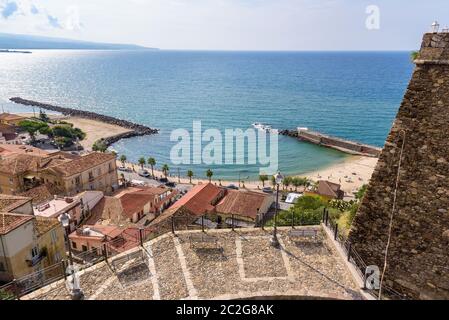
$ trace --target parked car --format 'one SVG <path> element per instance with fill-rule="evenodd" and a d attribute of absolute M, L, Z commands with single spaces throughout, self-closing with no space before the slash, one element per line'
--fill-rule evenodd
<path fill-rule="evenodd" d="M 158 180 L 161 181 L 159 182 L 166 183 L 170 181 L 166 178 L 162 178 Z"/>
<path fill-rule="evenodd" d="M 164 184 L 166 185 L 165 186 L 172 188 L 176 187 L 176 184 L 173 182 L 168 182 Z"/>
<path fill-rule="evenodd" d="M 132 170 L 130 168 L 124 167 L 118 167 L 118 171 L 127 172 L 131 172 Z"/>
<path fill-rule="evenodd" d="M 150 173 L 146 170 L 139 170 L 138 173 L 139 176 L 147 178 L 150 177 Z"/>
<path fill-rule="evenodd" d="M 265 193 L 273 193 L 273 191 L 271 187 L 265 187 L 261 190 Z"/>
<path fill-rule="evenodd" d="M 238 187 L 233 184 L 231 184 L 229 185 L 225 188 L 235 190 L 239 190 L 239 187 Z"/>

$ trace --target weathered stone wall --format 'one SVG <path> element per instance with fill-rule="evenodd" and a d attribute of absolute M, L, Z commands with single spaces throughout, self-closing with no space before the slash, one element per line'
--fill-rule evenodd
<path fill-rule="evenodd" d="M 367 191 L 353 223 L 349 238 L 355 248 L 367 265 L 378 265 L 382 271 L 387 243 L 390 218 L 393 206 L 395 185 L 402 145 L 405 139 L 395 211 L 385 279 L 385 284 L 412 298 L 421 299 L 449 298 L 449 64 L 444 63 L 449 57 L 449 34 L 425 34 L 424 39 L 415 70 Z"/>

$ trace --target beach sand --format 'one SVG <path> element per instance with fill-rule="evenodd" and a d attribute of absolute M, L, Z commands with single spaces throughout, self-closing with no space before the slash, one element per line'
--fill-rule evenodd
<path fill-rule="evenodd" d="M 62 120 L 72 124 L 86 133 L 86 138 L 79 143 L 84 147 L 85 150 L 90 151 L 94 143 L 102 138 L 105 138 L 132 131 L 132 130 L 115 125 L 95 120 L 78 117 L 63 116 L 61 115 L 48 114 L 49 117 L 54 120 Z M 19 115 L 28 117 L 32 117 L 34 113 L 20 113 Z"/>
<path fill-rule="evenodd" d="M 377 163 L 378 159 L 376 158 L 360 156 L 350 156 L 345 162 L 336 164 L 322 169 L 301 175 L 303 177 L 307 177 L 313 181 L 324 180 L 328 180 L 336 183 L 341 184 L 342 188 L 348 195 L 352 195 L 354 191 L 358 190 L 363 185 L 368 183 Z M 245 189 L 256 191 L 261 191 L 262 187 L 262 183 L 259 181 L 244 181 Z M 189 179 L 185 177 L 181 177 L 179 179 L 175 172 L 170 172 L 170 180 L 178 183 L 189 184 Z M 221 180 L 222 187 L 231 184 L 239 186 L 238 181 Z M 192 184 L 208 183 L 208 179 L 200 179 L 192 178 Z M 127 167 L 132 168 L 136 171 L 140 170 L 140 166 L 136 164 L 126 163 Z M 161 171 L 155 169 L 154 172 L 155 176 L 159 178 L 164 176 Z M 212 179 L 212 182 L 218 185 L 221 182 L 217 179 Z M 271 186 L 270 181 L 266 181 L 265 186 Z M 151 169 L 146 166 L 145 168 L 151 173 Z M 122 165 L 118 160 L 118 166 Z"/>

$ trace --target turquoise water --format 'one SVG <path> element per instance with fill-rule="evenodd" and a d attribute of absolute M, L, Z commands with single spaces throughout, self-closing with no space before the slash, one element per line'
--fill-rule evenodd
<path fill-rule="evenodd" d="M 140 156 L 154 156 L 158 162 L 171 164 L 172 172 L 177 174 L 177 166 L 170 163 L 169 154 L 174 142 L 169 141 L 170 131 L 179 128 L 191 129 L 193 120 L 201 120 L 204 129 L 247 128 L 254 122 L 268 123 L 277 128 L 307 127 L 333 135 L 375 145 L 382 146 L 391 126 L 413 69 L 408 52 L 195 52 L 173 51 L 147 52 L 143 51 L 49 51 L 41 50 L 30 55 L 0 54 L 0 102 L 7 111 L 28 111 L 30 109 L 6 102 L 8 98 L 15 96 L 103 113 L 161 129 L 160 135 L 133 138 L 116 143 L 113 147 L 135 162 Z M 340 152 L 300 142 L 287 137 L 279 137 L 280 170 L 286 174 L 301 173 L 317 169 L 345 160 L 346 156 Z M 216 177 L 234 178 L 238 175 L 256 177 L 259 166 L 233 166 L 212 166 Z M 181 175 L 189 168 L 202 177 L 209 166 L 203 165 L 180 166 Z"/>

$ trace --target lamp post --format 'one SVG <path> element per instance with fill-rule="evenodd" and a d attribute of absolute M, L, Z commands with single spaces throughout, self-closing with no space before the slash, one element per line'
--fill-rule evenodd
<path fill-rule="evenodd" d="M 437 21 L 434 21 L 431 26 L 432 30 L 433 33 L 437 33 L 439 30 L 440 25 L 439 24 Z"/>
<path fill-rule="evenodd" d="M 59 221 L 63 224 L 61 225 L 65 228 L 69 253 L 70 267 L 72 275 L 72 279 L 73 283 L 71 287 L 71 294 L 72 300 L 79 300 L 83 299 L 84 295 L 79 285 L 79 280 L 76 275 L 74 268 L 73 261 L 73 256 L 70 242 L 69 238 L 70 230 L 70 222 L 71 218 L 69 214 L 68 213 L 64 213 L 58 217 Z"/>
<path fill-rule="evenodd" d="M 279 241 L 277 235 L 277 219 L 279 203 L 279 188 L 282 183 L 284 178 L 280 172 L 279 172 L 273 177 L 275 178 L 276 186 L 276 202 L 275 206 L 274 225 L 273 234 L 271 239 L 270 242 L 273 247 L 278 248 L 280 247 Z"/>

